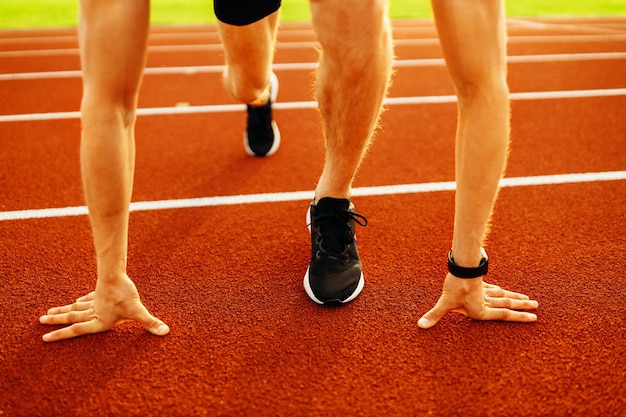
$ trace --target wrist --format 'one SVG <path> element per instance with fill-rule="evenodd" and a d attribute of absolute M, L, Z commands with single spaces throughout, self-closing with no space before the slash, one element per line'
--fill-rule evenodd
<path fill-rule="evenodd" d="M 99 283 L 108 284 L 115 284 L 124 281 L 127 277 L 125 268 L 121 265 L 117 264 L 112 265 L 103 263 L 98 263 L 97 274 L 97 279 Z"/>
<path fill-rule="evenodd" d="M 481 248 L 481 258 L 477 266 L 472 267 L 462 266 L 456 263 L 453 256 L 452 250 L 449 251 L 448 256 L 448 271 L 454 276 L 458 278 L 471 279 L 480 277 L 486 275 L 488 271 L 488 257 L 484 248 Z"/>

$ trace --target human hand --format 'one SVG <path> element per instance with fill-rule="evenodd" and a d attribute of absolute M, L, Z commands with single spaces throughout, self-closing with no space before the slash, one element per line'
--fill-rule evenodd
<path fill-rule="evenodd" d="M 466 279 L 458 278 L 449 273 L 444 282 L 442 293 L 438 301 L 434 307 L 420 318 L 418 326 L 425 329 L 434 326 L 447 312 L 458 312 L 476 320 L 496 320 L 520 322 L 534 322 L 537 318 L 535 314 L 518 310 L 530 310 L 538 307 L 538 302 L 523 294 L 505 290 L 495 285 L 484 283 L 481 278 Z"/>
<path fill-rule="evenodd" d="M 110 285 L 98 283 L 95 291 L 79 298 L 73 304 L 52 308 L 44 315 L 40 317 L 40 323 L 54 325 L 70 325 L 61 329 L 55 330 L 42 336 L 45 342 L 52 342 L 84 335 L 105 332 L 126 321 L 137 321 L 153 334 L 161 336 L 166 335 L 169 331 L 169 327 L 160 320 L 150 314 L 141 301 L 133 281 L 125 274 L 120 281 Z"/>

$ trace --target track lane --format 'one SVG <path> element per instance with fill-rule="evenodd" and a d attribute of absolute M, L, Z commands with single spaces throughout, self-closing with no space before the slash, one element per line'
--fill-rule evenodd
<path fill-rule="evenodd" d="M 270 159 L 247 158 L 241 151 L 245 115 L 236 113 L 217 115 L 186 115 L 140 117 L 137 128 L 137 167 L 134 200 L 138 201 L 271 192 L 298 191 L 314 188 L 322 161 L 322 141 L 316 110 L 292 110 L 275 113 L 286 139 L 281 150 Z M 626 97 L 617 97 L 512 102 L 512 152 L 506 176 L 520 176 L 625 170 L 623 107 L 626 103 Z M 0 157 L 3 186 L 0 190 L 2 211 L 83 205 L 78 160 L 79 122 L 75 119 L 66 121 L 3 123 L 4 149 Z M 453 179 L 453 144 L 456 108 L 454 104 L 393 106 L 382 116 L 382 128 L 371 147 L 371 156 L 364 161 L 354 186 L 361 186 L 448 181 Z M 591 107 L 602 113 L 602 117 L 590 118 L 579 117 Z M 564 138 L 577 146 L 565 146 L 557 138 Z M 44 142 L 28 138 L 46 138 Z"/>
<path fill-rule="evenodd" d="M 533 59 L 516 56 L 510 58 L 509 71 L 509 84 L 512 92 L 526 92 L 622 88 L 626 87 L 626 78 L 621 75 L 626 72 L 626 55 L 599 55 L 596 61 L 592 55 L 561 55 L 537 56 Z M 144 75 L 139 104 L 139 108 L 160 107 L 172 107 L 180 103 L 192 105 L 235 104 L 222 86 L 220 66 L 200 67 L 208 72 L 198 72 L 191 68 L 186 73 L 183 66 L 171 74 L 159 74 L 154 67 Z M 79 109 L 82 85 L 78 72 L 73 76 L 54 79 L 36 77 L 18 80 L 0 79 L 0 84 L 6 99 L 0 103 L 0 115 L 75 111 Z M 443 61 L 421 60 L 398 60 L 393 85 L 388 93 L 390 97 L 449 95 L 454 93 Z M 277 66 L 276 71 L 282 83 L 301 86 L 295 89 L 281 88 L 279 98 L 281 102 L 311 101 L 314 96 L 314 62 L 306 62 L 301 69 Z M 605 74 L 600 80 L 593 76 L 595 71 Z"/>
<path fill-rule="evenodd" d="M 564 409 L 573 414 L 610 414 L 621 405 L 621 366 L 615 354 L 624 344 L 615 329 L 625 324 L 620 301 L 611 291 L 623 272 L 597 253 L 612 254 L 626 244 L 613 219 L 626 216 L 622 183 L 503 189 L 497 209 L 489 248 L 493 263 L 491 281 L 527 291 L 542 302 L 539 322 L 529 326 L 500 323 L 474 323 L 460 316 L 450 315 L 434 331 L 420 332 L 415 324 L 423 310 L 436 299 L 444 269 L 443 257 L 449 245 L 453 196 L 451 192 L 417 195 L 359 198 L 358 208 L 370 218 L 370 227 L 358 231 L 368 284 L 358 302 L 341 309 L 321 309 L 307 301 L 300 284 L 308 254 L 302 202 L 242 207 L 219 207 L 133 214 L 131 224 L 130 270 L 151 309 L 171 324 L 174 338 L 153 339 L 136 326 L 123 326 L 107 334 L 50 346 L 37 340 L 43 330 L 32 318 L 33 311 L 91 289 L 93 261 L 85 217 L 23 222 L 22 229 L 0 224 L 3 235 L 8 228 L 17 241 L 38 235 L 39 245 L 16 266 L 23 287 L 33 292 L 7 292 L 6 303 L 12 305 L 11 322 L 24 324 L 3 338 L 3 355 L 9 365 L 2 377 L 12 381 L 12 391 L 3 391 L 4 412 L 28 415 L 44 409 L 55 415 L 96 408 L 105 413 L 185 415 L 200 410 L 229 414 L 292 415 L 349 413 L 355 406 L 366 414 L 402 414 L 429 410 L 436 415 L 481 414 L 488 410 L 497 415 L 552 415 Z M 27 391 L 36 402 L 23 402 L 6 394 Z M 254 233 L 243 233 L 257 223 L 275 225 Z M 90 376 L 88 384 L 76 378 L 76 369 Z M 275 241 L 302 242 L 298 245 L 275 245 Z M 609 208 L 615 217 L 595 215 Z M 477 391 L 488 404 L 475 401 Z M 72 365 L 58 359 L 72 356 Z M 99 352 L 97 369 L 92 352 Z M 576 373 L 566 372 L 565 366 L 575 367 Z M 3 270 L 11 260 L 2 257 Z"/>
<path fill-rule="evenodd" d="M 532 325 L 477 323 L 452 314 L 431 331 L 418 331 L 416 321 L 438 297 L 452 228 L 453 192 L 355 198 L 358 210 L 367 216 L 371 225 L 358 231 L 367 284 L 360 299 L 342 309 L 322 309 L 308 301 L 300 285 L 309 258 L 304 201 L 133 213 L 131 217 L 130 270 L 149 308 L 172 326 L 172 334 L 162 339 L 151 337 L 136 325 L 122 326 L 109 333 L 46 346 L 39 339 L 45 330 L 35 319 L 49 306 L 64 303 L 92 289 L 95 268 L 86 216 L 0 223 L 0 295 L 0 327 L 0 386 L 0 410 L 6 415 L 66 415 L 92 413 L 95 408 L 105 415 L 420 415 L 526 415 L 617 415 L 624 406 L 624 342 L 621 330 L 626 324 L 622 304 L 626 215 L 624 181 L 510 188 L 501 190 L 488 247 L 492 263 L 490 280 L 526 293 L 540 301 L 539 321 Z M 314 185 L 321 165 L 319 126 L 314 110 L 276 112 L 284 136 L 293 138 L 269 161 L 244 157 L 240 141 L 243 115 L 223 115 L 224 125 L 206 122 L 207 115 L 147 117 L 139 120 L 136 198 L 204 194 L 209 190 L 255 190 L 282 186 L 289 175 L 300 189 Z M 513 148 L 507 176 L 614 167 L 624 171 L 624 97 L 513 102 Z M 383 115 L 383 128 L 364 162 L 355 186 L 452 179 L 452 142 L 455 114 L 454 104 L 395 106 Z M 10 194 L 0 197 L 1 204 L 49 202 L 48 191 L 57 193 L 53 201 L 82 201 L 77 166 L 78 120 L 0 124 L 5 147 L 0 152 L 0 166 L 11 167 L 0 176 Z"/>

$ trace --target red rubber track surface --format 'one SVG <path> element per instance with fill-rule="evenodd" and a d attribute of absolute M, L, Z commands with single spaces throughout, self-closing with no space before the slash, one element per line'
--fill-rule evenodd
<path fill-rule="evenodd" d="M 416 320 L 434 304 L 440 294 L 452 232 L 454 193 L 449 191 L 354 197 L 356 207 L 371 223 L 357 232 L 367 281 L 363 292 L 352 304 L 339 308 L 318 307 L 306 297 L 301 282 L 311 255 L 305 219 L 307 199 L 134 212 L 131 216 L 129 270 L 147 307 L 172 327 L 166 338 L 151 336 L 137 324 L 124 324 L 107 333 L 51 344 L 42 343 L 41 336 L 50 329 L 37 321 L 49 307 L 68 303 L 95 287 L 95 262 L 87 218 L 83 215 L 0 221 L 0 416 L 194 416 L 622 416 L 626 407 L 626 312 L 626 180 L 612 180 L 502 188 L 487 248 L 491 259 L 490 282 L 530 295 L 540 303 L 536 324 L 482 323 L 451 313 L 431 330 L 419 330 Z M 242 148 L 243 112 L 140 116 L 137 128 L 137 163 L 134 202 L 313 190 L 323 163 L 322 138 L 316 109 L 276 109 L 275 116 L 284 138 L 280 151 L 269 159 L 247 157 Z M 518 100 L 512 101 L 512 143 L 507 178 L 626 170 L 626 95 Z M 84 205 L 79 171 L 79 118 L 54 120 L 0 121 L 0 212 Z M 357 176 L 355 187 L 452 181 L 456 106 L 451 103 L 389 105 L 381 120 L 381 128 Z M 626 18 L 509 21 L 509 56 L 626 53 Z M 512 93 L 626 88 L 626 57 L 510 62 L 509 80 Z M 76 33 L 70 30 L 0 32 L 0 75 L 79 70 Z M 78 111 L 81 93 L 80 76 L 0 79 L 0 116 Z M 220 84 L 220 71 L 145 75 L 139 108 L 234 104 Z M 214 27 L 153 27 L 147 67 L 214 66 L 224 63 Z M 389 97 L 442 96 L 454 94 L 444 65 L 398 67 Z M 394 27 L 398 60 L 442 58 L 431 21 L 396 21 Z M 280 32 L 276 63 L 316 62 L 315 38 L 309 24 L 285 24 Z M 313 70 L 276 69 L 280 82 L 279 103 L 312 101 Z"/>

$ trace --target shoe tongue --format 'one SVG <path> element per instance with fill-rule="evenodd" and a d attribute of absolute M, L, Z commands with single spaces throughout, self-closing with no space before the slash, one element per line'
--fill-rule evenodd
<path fill-rule="evenodd" d="M 325 197 L 317 201 L 316 205 L 319 212 L 329 212 L 348 211 L 350 202 L 348 199 L 337 199 L 329 197 Z"/>
<path fill-rule="evenodd" d="M 323 236 L 323 239 L 321 245 L 327 251 L 338 255 L 343 253 L 345 250 L 345 244 L 342 237 L 346 232 L 341 230 L 346 226 L 336 229 L 338 225 L 327 224 L 321 227 L 320 231 Z M 348 210 L 350 202 L 346 199 L 338 199 L 327 197 L 319 200 L 316 204 L 319 213 L 335 213 Z M 330 234 L 329 231 L 333 231 Z"/>

